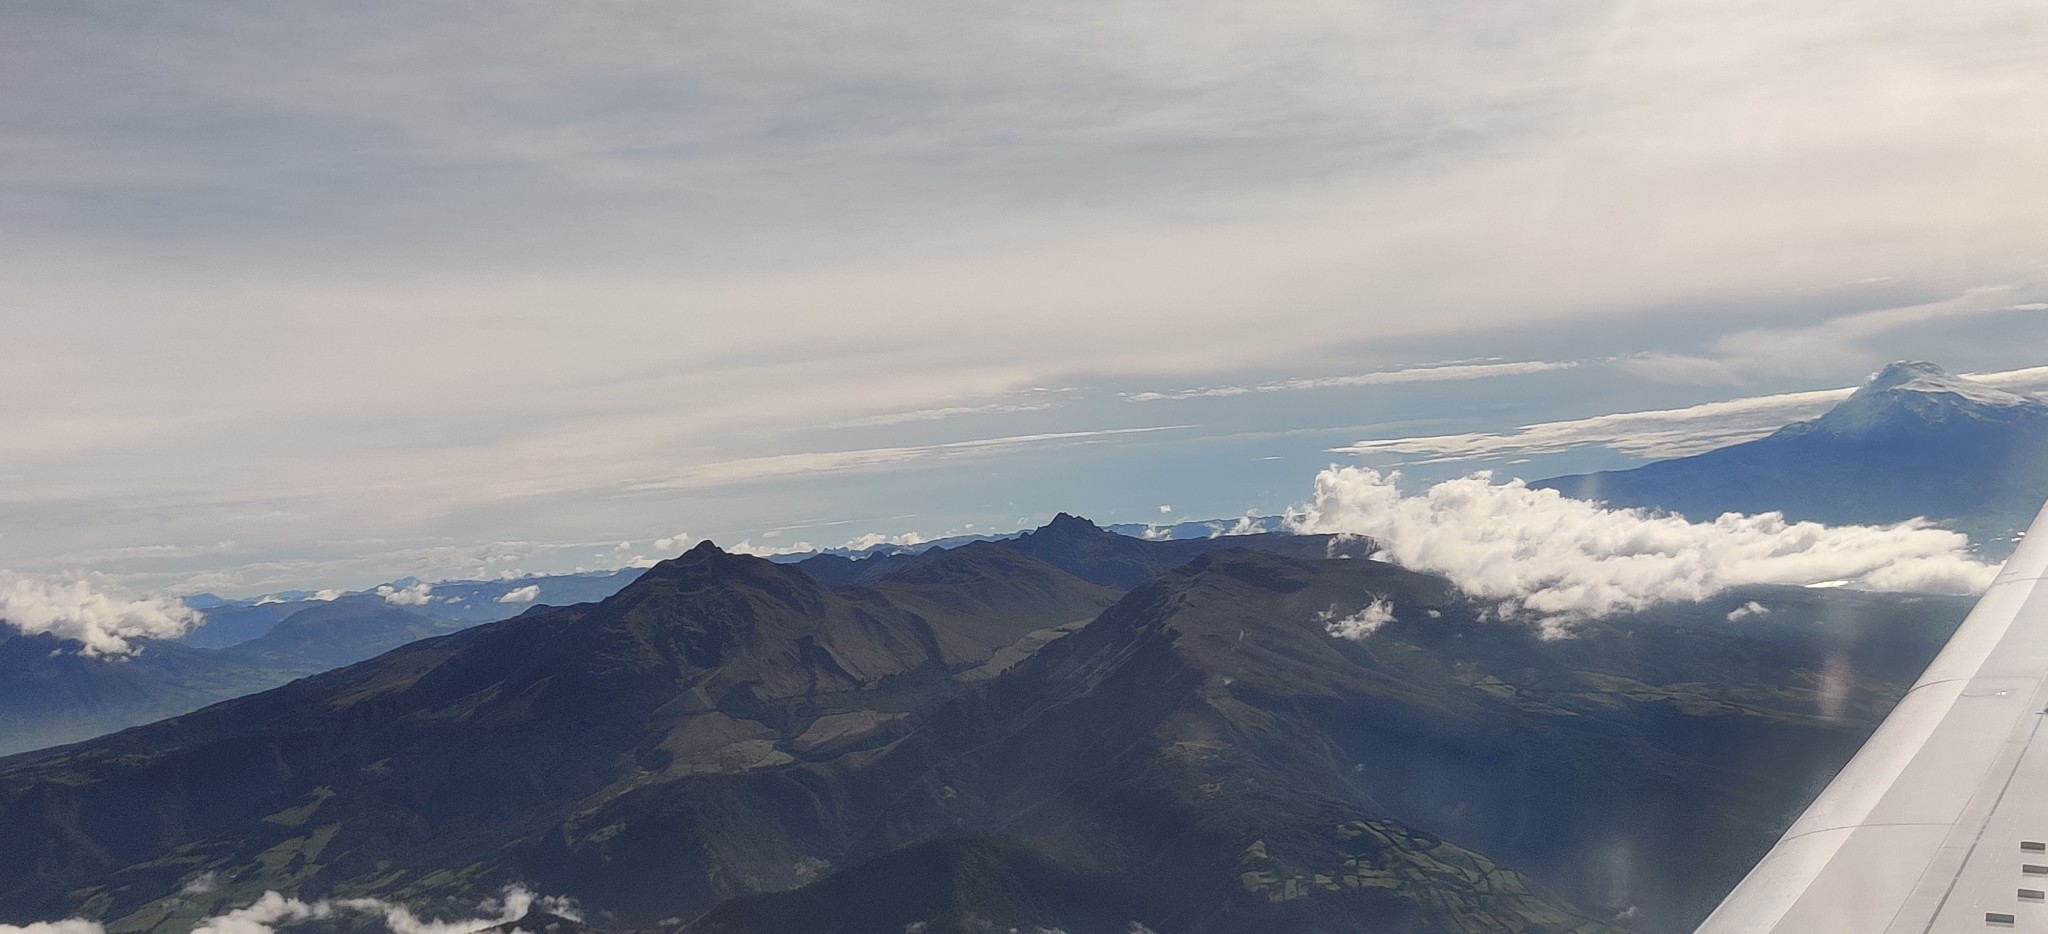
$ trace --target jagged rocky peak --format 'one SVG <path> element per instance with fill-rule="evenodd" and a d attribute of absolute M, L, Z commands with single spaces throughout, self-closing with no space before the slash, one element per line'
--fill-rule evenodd
<path fill-rule="evenodd" d="M 724 551 L 709 540 L 705 540 L 676 557 L 659 562 L 642 575 L 641 581 L 650 583 L 660 580 L 710 582 L 748 579 L 774 574 L 777 566 L 772 562 L 749 555 Z M 634 585 L 628 585 L 620 594 L 634 590 Z"/>
<path fill-rule="evenodd" d="M 1034 531 L 1038 534 L 1048 534 L 1056 536 L 1069 536 L 1087 534 L 1096 534 L 1104 531 L 1090 520 L 1061 511 L 1045 525 Z"/>
<path fill-rule="evenodd" d="M 2048 418 L 2048 401 L 2001 389 L 1951 374 L 1931 362 L 1903 361 L 1889 364 L 1861 388 L 1814 423 L 1817 428 L 1837 435 L 1854 436 L 1898 425 L 1942 423 L 1961 420 L 1994 421 Z"/>

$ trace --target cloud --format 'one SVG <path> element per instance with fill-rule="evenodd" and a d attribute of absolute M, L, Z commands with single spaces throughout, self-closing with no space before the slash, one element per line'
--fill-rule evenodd
<path fill-rule="evenodd" d="M 395 605 L 414 606 L 424 605 L 431 602 L 432 583 L 418 582 L 402 589 L 395 588 L 388 584 L 378 586 L 374 592 L 388 603 Z"/>
<path fill-rule="evenodd" d="M 254 903 L 200 920 L 192 929 L 192 934 L 274 934 L 278 928 L 298 922 L 327 919 L 345 912 L 379 915 L 390 934 L 464 934 L 515 921 L 525 916 L 535 907 L 575 921 L 582 917 L 573 901 L 559 897 L 538 897 L 522 886 L 508 887 L 500 898 L 488 899 L 477 907 L 482 917 L 444 920 L 423 920 L 405 906 L 375 898 L 357 898 L 305 901 L 268 890 Z M 99 925 L 74 919 L 59 925 L 92 924 L 90 929 L 37 931 L 31 925 L 30 934 L 104 934 Z M 0 934 L 15 934 L 12 930 L 0 925 Z"/>
<path fill-rule="evenodd" d="M 663 477 L 631 481 L 624 488 L 633 492 L 653 492 L 719 486 L 783 476 L 885 467 L 932 459 L 948 459 L 991 454 L 1016 448 L 1093 442 L 1113 437 L 1180 430 L 1194 426 L 1186 425 L 1155 426 L 1042 433 L 956 441 L 928 445 L 885 447 L 851 450 L 782 454 L 705 464 Z"/>
<path fill-rule="evenodd" d="M 679 532 L 675 534 L 654 540 L 653 547 L 658 550 L 665 551 L 672 551 L 695 542 L 696 538 L 685 532 Z"/>
<path fill-rule="evenodd" d="M 335 908 L 328 902 L 307 903 L 294 898 L 289 898 L 275 891 L 267 891 L 255 903 L 201 920 L 191 929 L 191 934 L 274 934 L 276 926 L 296 921 L 329 917 Z"/>
<path fill-rule="evenodd" d="M 1334 453 L 1424 455 L 1433 460 L 1456 460 L 1513 454 L 1552 454 L 1595 443 L 1638 457 L 1661 458 L 1685 456 L 1766 435 L 1794 421 L 1818 416 L 1854 392 L 1853 388 L 1789 393 L 1736 399 L 1673 409 L 1621 413 L 1523 426 L 1508 434 L 1474 433 L 1361 441 L 1330 450 Z"/>
<path fill-rule="evenodd" d="M 1392 604 L 1384 598 L 1376 598 L 1365 607 L 1352 614 L 1339 616 L 1335 606 L 1317 615 L 1316 622 L 1324 624 L 1325 631 L 1332 636 L 1356 641 L 1365 639 L 1394 618 Z"/>
<path fill-rule="evenodd" d="M 53 922 L 33 922 L 21 927 L 0 922 L 0 934 L 105 934 L 105 929 L 99 922 L 76 918 Z"/>
<path fill-rule="evenodd" d="M 1514 482 L 1495 484 L 1486 472 L 1438 484 L 1418 495 L 1404 495 L 1397 487 L 1398 475 L 1352 467 L 1332 468 L 1317 474 L 1313 500 L 1290 517 L 1290 524 L 1299 532 L 1359 535 L 1372 538 L 1385 558 L 1412 569 L 1443 574 L 1471 597 L 1491 603 L 1502 618 L 1532 620 L 1549 636 L 1567 635 L 1573 623 L 1665 602 L 1702 600 L 1735 586 L 1849 580 L 1874 590 L 1975 593 L 1987 586 L 1998 569 L 1969 558 L 1967 536 L 1910 522 L 1888 527 L 1826 526 L 1810 522 L 1789 523 L 1776 513 L 1748 516 L 1730 514 L 1702 523 L 1630 509 L 1608 509 Z"/>
<path fill-rule="evenodd" d="M 1258 518 L 1247 512 L 1229 525 L 1218 522 L 1212 522 L 1207 524 L 1209 538 L 1214 538 L 1260 534 L 1269 531 L 1266 520 Z"/>
<path fill-rule="evenodd" d="M 540 589 L 539 585 L 535 584 L 513 589 L 500 596 L 495 602 L 508 604 L 519 603 L 531 603 L 538 599 Z"/>
<path fill-rule="evenodd" d="M 1731 622 L 1737 621 L 1748 617 L 1765 615 L 1769 613 L 1770 609 L 1759 602 L 1752 600 L 1731 611 L 1726 615 L 1726 619 Z"/>
<path fill-rule="evenodd" d="M 887 535 L 871 532 L 857 536 L 844 543 L 841 547 L 849 550 L 862 551 L 879 546 L 888 545 L 907 547 L 923 544 L 926 540 L 917 532 L 908 532 L 895 535 Z"/>
<path fill-rule="evenodd" d="M 742 541 L 725 549 L 728 553 L 748 555 L 758 557 L 770 557 L 811 552 L 817 549 L 808 542 L 798 541 L 785 546 L 757 545 L 748 540 Z"/>
<path fill-rule="evenodd" d="M 91 657 L 132 654 L 141 649 L 128 640 L 139 639 L 176 639 L 203 623 L 203 615 L 174 597 L 140 596 L 126 592 L 101 575 L 85 574 L 61 578 L 25 575 L 0 570 L 0 620 L 29 635 L 46 633 L 82 643 L 80 654 Z"/>
<path fill-rule="evenodd" d="M 185 537 L 228 526 L 263 560 L 302 555 L 303 531 L 405 542 L 470 541 L 543 528 L 614 538 L 650 509 L 609 495 L 633 480 L 815 446 L 792 433 L 873 412 L 918 410 L 1096 374 L 1170 388 L 1251 372 L 1406 342 L 1587 338 L 1784 305 L 1790 289 L 1890 275 L 1908 292 L 1957 276 L 1993 283 L 2039 274 L 2039 155 L 2048 139 L 2038 6 L 2008 0 L 1603 4 L 1315 3 L 1260 17 L 1224 1 L 810 4 L 718 0 L 707 7 L 520 4 L 475 16 L 454 5 L 376 2 L 349 16 L 283 4 L 144 5 L 113 19 L 84 4 L 19 5 L 0 66 L 9 94 L 6 183 L 33 203 L 0 217 L 0 305 L 13 310 L 0 398 L 7 509 L 0 564 L 32 570 L 49 551 Z M 736 528 L 786 494 L 860 496 L 798 472 L 758 500 L 674 495 L 659 502 L 709 528 Z M 940 484 L 904 484 L 873 512 L 939 511 Z M 221 459 L 220 450 L 260 435 L 263 456 Z M 203 355 L 240 361 L 235 368 L 190 366 Z"/>
<path fill-rule="evenodd" d="M 888 426 L 913 422 L 945 419 L 968 416 L 1007 414 L 1047 410 L 1052 407 L 1052 403 L 1046 402 L 1026 403 L 1000 403 L 971 406 L 950 406 L 880 414 L 843 421 L 829 427 L 843 428 Z"/>
<path fill-rule="evenodd" d="M 1331 453 L 1366 455 L 1421 455 L 1432 461 L 1451 461 L 1517 454 L 1553 454 L 1588 445 L 1602 445 L 1618 452 L 1653 459 L 1687 456 L 1767 435 L 1793 422 L 1817 417 L 1855 392 L 1853 387 L 1745 397 L 1672 409 L 1628 412 L 1527 425 L 1505 434 L 1476 433 L 1369 440 L 1331 449 Z M 2033 392 L 2048 388 L 2048 366 L 2007 371 L 1967 374 L 1967 378 L 2015 392 Z"/>
<path fill-rule="evenodd" d="M 1472 380 L 1555 371 L 1576 368 L 1579 364 L 1571 362 L 1526 361 L 1459 364 L 1441 364 L 1345 376 L 1289 379 L 1246 385 L 1215 386 L 1162 392 L 1143 392 L 1126 395 L 1125 400 L 1132 402 L 1145 402 L 1210 397 L 1225 397 L 1251 394 L 1428 382 Z"/>
<path fill-rule="evenodd" d="M 1874 363 L 1881 359 L 1869 345 L 1871 339 L 1912 329 L 1955 325 L 1961 319 L 2048 310 L 2048 305 L 2029 302 L 2014 303 L 2011 287 L 1977 287 L 1940 300 L 1866 310 L 1834 316 L 1810 325 L 1746 329 L 1712 340 L 1705 355 L 1646 354 L 1617 361 L 1623 368 L 1644 377 L 1667 382 L 1694 383 L 1739 383 L 1758 376 L 1819 376 Z"/>

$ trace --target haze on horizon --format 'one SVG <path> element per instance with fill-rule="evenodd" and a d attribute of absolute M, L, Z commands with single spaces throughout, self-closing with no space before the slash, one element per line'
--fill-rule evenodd
<path fill-rule="evenodd" d="M 0 319 L 10 339 L 0 377 L 0 567 L 33 575 L 101 571 L 143 584 L 238 593 L 505 569 L 616 566 L 686 536 L 769 546 L 1032 525 L 1063 509 L 1108 522 L 1272 512 L 1307 499 L 1316 473 L 1365 441 L 1511 433 L 1520 426 L 1849 387 L 1892 358 L 1931 359 L 1956 372 L 2010 372 L 2048 365 L 2048 180 L 2037 168 L 2048 134 L 2048 11 L 1998 2 L 1558 3 L 1467 10 L 1393 1 L 1290 6 L 1285 18 L 1216 3 L 547 5 L 284 8 L 259 3 L 71 4 L 0 12 L 0 107 Z M 1491 450 L 1410 473 L 1447 476 L 1484 465 L 1533 477 L 1654 457 L 1582 435 L 1542 450 Z M 1374 466 L 1431 458 L 1394 444 Z"/>

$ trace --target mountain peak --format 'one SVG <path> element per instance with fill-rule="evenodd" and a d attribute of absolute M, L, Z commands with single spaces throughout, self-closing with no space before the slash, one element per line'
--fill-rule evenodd
<path fill-rule="evenodd" d="M 706 539 L 676 557 L 661 561 L 646 571 L 636 583 L 645 582 L 651 585 L 656 580 L 694 580 L 705 583 L 751 579 L 773 571 L 775 563 L 752 556 L 725 551 Z M 622 596 L 634 591 L 636 584 L 629 584 L 614 597 Z"/>
<path fill-rule="evenodd" d="M 1922 361 L 1901 361 L 1888 364 L 1852 395 L 1811 424 L 1818 429 L 1840 436 L 1863 436 L 1890 428 L 1968 421 L 2009 421 L 2018 418 L 2048 417 L 2048 403 L 1949 373 L 1933 363 Z"/>
<path fill-rule="evenodd" d="M 1064 512 L 1059 513 L 1049 522 L 1035 531 L 1039 533 L 1051 533 L 1055 535 L 1074 535 L 1088 533 L 1099 533 L 1104 530 L 1090 520 Z"/>
<path fill-rule="evenodd" d="M 1923 361 L 1898 361 L 1889 364 L 1871 377 L 1859 391 L 1873 393 L 1900 391 L 1924 393 L 1949 393 L 1999 404 L 2011 404 L 2028 401 L 2024 397 L 1950 373 L 1934 363 Z"/>

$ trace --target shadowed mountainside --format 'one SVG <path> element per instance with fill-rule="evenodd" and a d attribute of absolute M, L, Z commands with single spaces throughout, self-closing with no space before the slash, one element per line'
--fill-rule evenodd
<path fill-rule="evenodd" d="M 45 635 L 23 637 L 0 625 L 0 755 L 79 741 L 287 683 L 294 679 L 372 657 L 418 638 L 454 631 L 464 625 L 391 607 L 376 598 L 350 598 L 327 603 L 313 602 L 270 627 L 266 635 L 227 649 L 202 649 L 165 641 L 142 640 L 133 656 L 86 657 L 76 644 Z"/>

